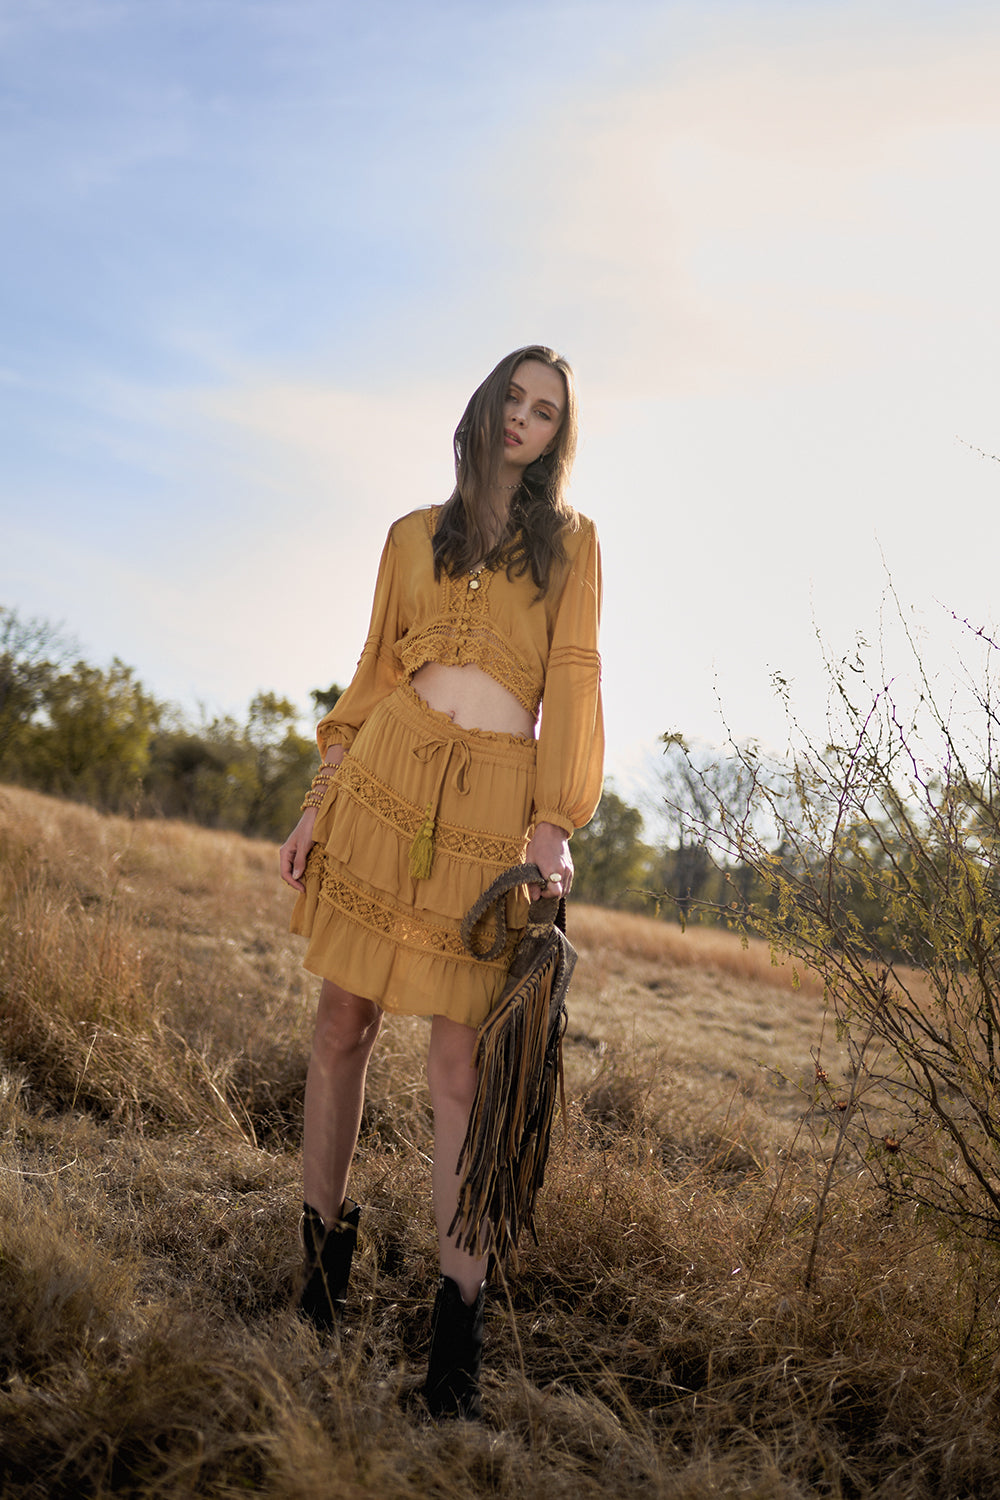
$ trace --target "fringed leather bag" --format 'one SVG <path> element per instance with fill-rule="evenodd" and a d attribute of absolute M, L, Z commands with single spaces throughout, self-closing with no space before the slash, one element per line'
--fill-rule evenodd
<path fill-rule="evenodd" d="M 565 898 L 543 896 L 531 905 L 528 923 L 516 949 L 502 997 L 479 1029 L 474 1061 L 478 1069 L 477 1088 L 457 1169 L 462 1176 L 456 1212 L 449 1233 L 457 1233 L 458 1244 L 473 1253 L 491 1249 L 500 1262 L 509 1257 L 517 1269 L 517 1240 L 524 1227 L 538 1243 L 533 1221 L 535 1203 L 544 1175 L 558 1089 L 565 1116 L 562 1065 L 562 1038 L 567 1020 L 565 999 L 577 955 L 565 934 Z M 496 959 L 507 943 L 506 894 L 520 884 L 543 882 L 538 866 L 530 865 L 510 868 L 495 881 L 463 919 L 462 936 L 468 950 L 483 959 Z M 496 939 L 486 953 L 473 946 L 473 931 L 494 906 Z"/>

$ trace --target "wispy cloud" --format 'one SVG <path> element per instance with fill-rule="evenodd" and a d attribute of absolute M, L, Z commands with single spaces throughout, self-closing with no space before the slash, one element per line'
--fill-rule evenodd
<path fill-rule="evenodd" d="M 815 689 L 814 624 L 847 636 L 877 608 L 884 578 L 876 532 L 909 597 L 991 602 L 995 471 L 956 444 L 955 432 L 994 450 L 999 244 L 991 191 L 1000 154 L 1000 25 L 991 6 L 807 4 L 516 3 L 501 28 L 488 8 L 381 1 L 330 24 L 331 7 L 308 0 L 229 4 L 32 6 L 36 24 L 6 38 L 22 87 L 8 106 L 3 167 L 16 233 L 0 244 L 0 274 L 14 295 L 5 328 L 6 500 L 19 555 L 2 577 L 28 611 L 67 619 L 96 653 L 130 656 L 156 691 L 237 705 L 263 685 L 297 695 L 350 671 L 363 638 L 378 547 L 391 518 L 450 489 L 450 433 L 472 386 L 505 350 L 540 337 L 563 347 L 579 368 L 585 422 L 575 497 L 601 524 L 607 556 L 606 672 L 613 742 L 650 741 L 668 722 L 708 734 L 717 723 L 716 681 L 737 727 L 766 735 L 774 721 L 765 686 L 774 665 Z"/>
<path fill-rule="evenodd" d="M 1000 98 L 994 85 L 1000 60 L 1000 23 L 968 41 L 865 25 L 865 45 L 830 43 L 821 11 L 779 55 L 768 47 L 710 48 L 681 68 L 646 66 L 643 84 L 597 91 L 522 134 L 510 156 L 530 167 L 518 187 L 526 199 L 497 271 L 500 301 L 514 300 L 522 315 L 542 320 L 556 308 L 589 361 L 616 387 L 678 392 L 710 379 L 783 378 L 853 362 L 861 345 L 891 359 L 891 340 L 907 322 L 965 317 L 991 288 L 1000 231 L 988 187 L 1000 155 Z M 532 170 L 531 141 L 543 141 L 549 170 Z"/>

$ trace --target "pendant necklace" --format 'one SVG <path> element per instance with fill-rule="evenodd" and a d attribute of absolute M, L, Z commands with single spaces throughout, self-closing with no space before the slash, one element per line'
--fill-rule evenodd
<path fill-rule="evenodd" d="M 476 569 L 470 570 L 468 587 L 470 591 L 475 591 L 479 589 L 480 585 L 480 576 L 485 567 L 485 563 L 479 565 Z M 502 489 L 508 491 L 515 491 L 521 487 L 520 481 L 514 484 L 509 484 L 498 486 Z"/>

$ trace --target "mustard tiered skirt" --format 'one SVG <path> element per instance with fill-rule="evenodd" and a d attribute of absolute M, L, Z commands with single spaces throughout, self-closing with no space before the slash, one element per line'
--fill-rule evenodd
<path fill-rule="evenodd" d="M 500 872 L 523 861 L 535 781 L 535 741 L 525 737 L 463 728 L 428 706 L 408 684 L 403 684 L 370 715 L 342 763 L 316 819 L 313 847 L 290 927 L 309 939 L 304 967 L 398 1014 L 441 1015 L 478 1027 L 501 994 L 511 953 L 527 919 L 528 901 L 523 887 L 507 897 L 508 949 L 495 961 L 482 961 L 468 954 L 460 936 L 460 920 Z M 430 874 L 414 876 L 411 866 L 426 869 L 429 857 Z M 416 842 L 421 855 L 410 859 Z"/>

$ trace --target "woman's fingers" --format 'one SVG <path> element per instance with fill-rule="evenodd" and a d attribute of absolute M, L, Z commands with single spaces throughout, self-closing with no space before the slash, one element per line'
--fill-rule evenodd
<path fill-rule="evenodd" d="M 314 841 L 312 835 L 316 817 L 316 808 L 309 808 L 304 811 L 299 823 L 279 849 L 279 870 L 282 881 L 301 893 L 305 888 L 302 880 L 310 851 Z"/>
<path fill-rule="evenodd" d="M 294 872 L 294 866 L 291 858 L 286 858 L 283 848 L 280 866 L 280 874 L 282 881 L 292 888 L 301 892 L 304 888 L 301 879 Z"/>
<path fill-rule="evenodd" d="M 563 865 L 557 869 L 556 862 L 552 862 L 553 866 L 542 882 L 529 884 L 528 891 L 530 900 L 535 901 L 543 897 L 553 897 L 568 896 L 572 885 L 572 864 L 568 869 Z"/>
<path fill-rule="evenodd" d="M 297 829 L 282 846 L 279 852 L 279 867 L 281 878 L 286 884 L 300 893 L 305 889 L 302 879 L 312 841 L 301 838 Z"/>

